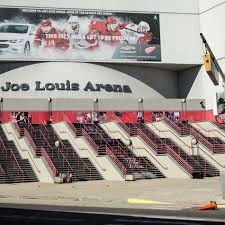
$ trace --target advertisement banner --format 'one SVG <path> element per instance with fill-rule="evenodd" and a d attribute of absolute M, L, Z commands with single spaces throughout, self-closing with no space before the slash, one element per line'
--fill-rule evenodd
<path fill-rule="evenodd" d="M 152 14 L 123 12 L 99 11 L 70 9 L 38 8 L 0 8 L 0 60 L 7 60 L 15 59 L 24 60 L 51 61 L 60 60 L 83 61 L 107 61 L 111 62 L 132 61 L 161 61 L 160 32 L 160 27 L 159 14 Z"/>

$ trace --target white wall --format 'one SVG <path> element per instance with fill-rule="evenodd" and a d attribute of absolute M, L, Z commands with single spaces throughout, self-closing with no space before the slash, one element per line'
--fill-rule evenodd
<path fill-rule="evenodd" d="M 225 13 L 225 2 L 222 0 L 199 0 L 200 20 L 200 25 L 201 31 L 205 36 L 217 59 L 224 72 L 225 70 L 225 34 L 224 29 Z M 181 72 L 180 89 L 182 89 L 185 85 L 186 80 L 183 78 L 194 76 L 195 79 L 191 86 L 190 90 L 188 92 L 188 98 L 202 98 L 206 99 L 206 103 L 207 109 L 213 109 L 215 115 L 217 111 L 216 108 L 216 92 L 221 92 L 223 89 L 222 84 L 222 80 L 220 79 L 220 86 L 214 86 L 211 81 L 206 72 L 203 66 L 197 73 L 193 69 Z"/>
<path fill-rule="evenodd" d="M 111 1 L 101 0 L 66 0 L 62 1 L 56 0 L 37 0 L 33 1 L 29 0 L 9 0 L 11 1 L 4 0 L 0 0 L 0 5 L 5 6 L 9 5 L 12 6 L 29 6 L 69 8 L 99 9 L 112 10 L 136 11 L 160 13 L 161 36 L 162 56 L 162 63 L 181 64 L 201 64 L 200 52 L 201 52 L 199 35 L 200 31 L 199 23 L 198 6 L 197 0 L 171 0 L 167 1 L 163 0 L 116 0 Z"/>
<path fill-rule="evenodd" d="M 200 13 L 204 13 L 205 11 L 210 10 L 215 7 L 219 6 L 220 4 L 224 3 L 224 0 L 198 0 L 199 2 L 199 11 Z"/>
<path fill-rule="evenodd" d="M 37 1 L 29 0 L 9 0 L 11 1 L 4 0 L 0 0 L 0 5 L 17 6 L 27 6 L 48 7 L 71 8 L 95 9 L 119 10 L 132 11 L 145 11 L 154 12 L 177 13 L 198 13 L 198 2 L 195 0 L 171 0 L 167 1 L 163 0 L 131 0 L 116 0 L 111 1 L 109 0 L 66 0 L 62 1 L 56 0 L 35 0 Z"/>

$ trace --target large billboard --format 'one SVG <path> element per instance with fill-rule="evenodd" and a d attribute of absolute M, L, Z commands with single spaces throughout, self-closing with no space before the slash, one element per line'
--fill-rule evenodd
<path fill-rule="evenodd" d="M 22 60 L 52 61 L 59 60 L 86 61 L 107 61 L 111 62 L 132 61 L 161 61 L 160 32 L 160 23 L 158 14 L 135 13 L 125 12 L 101 11 L 69 9 L 41 8 L 0 8 L 0 59 L 5 60 L 17 59 Z"/>

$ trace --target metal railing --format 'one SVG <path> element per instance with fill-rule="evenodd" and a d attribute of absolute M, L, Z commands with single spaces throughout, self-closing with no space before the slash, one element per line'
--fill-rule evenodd
<path fill-rule="evenodd" d="M 137 148 L 139 147 L 134 147 L 133 146 L 134 150 L 142 149 L 146 150 L 146 151 L 159 165 L 165 170 L 169 169 L 168 168 L 163 166 L 155 157 L 151 155 L 147 149 L 143 147 L 139 148 L 141 147 Z M 125 139 L 126 139 L 128 138 L 124 136 L 119 130 L 115 131 L 110 130 L 107 126 L 103 126 L 111 133 L 118 133 Z M 141 155 L 140 157 L 142 157 Z"/>
<path fill-rule="evenodd" d="M 76 136 L 77 130 L 68 118 L 64 112 L 63 115 L 63 121 L 67 122 L 66 123 L 73 132 Z"/>
<path fill-rule="evenodd" d="M 225 137 L 224 131 L 223 134 L 220 130 L 212 129 L 208 130 L 204 128 L 197 123 L 195 123 L 200 129 L 209 134 L 209 133 L 214 132 L 216 132 L 219 133 L 224 139 Z M 225 141 L 220 140 L 223 142 Z"/>
<path fill-rule="evenodd" d="M 181 143 L 189 149 L 189 153 L 190 151 L 190 146 L 188 145 L 181 139 L 180 138 L 177 134 L 168 129 L 169 130 L 161 130 L 154 125 L 154 123 L 152 123 L 152 125 L 160 134 L 163 133 L 168 133 L 168 132 L 173 134 Z M 153 128 L 152 130 L 154 131 Z M 180 147 L 182 147 L 181 145 Z"/>
<path fill-rule="evenodd" d="M 25 174 L 23 170 L 19 164 L 17 159 L 13 151 L 11 150 L 13 149 L 7 149 L 4 144 L 4 143 L 0 137 L 0 146 L 1 150 L 5 151 L 6 160 L 7 159 L 9 159 L 13 164 L 14 168 L 17 167 L 17 169 L 19 172 L 20 176 L 22 180 L 22 182 L 24 182 L 26 177 L 25 178 Z"/>
<path fill-rule="evenodd" d="M 99 154 L 99 146 L 95 143 L 91 137 L 84 128 L 83 130 L 82 128 L 82 134 L 87 140 L 91 145 L 97 154 L 98 156 Z M 106 146 L 105 144 L 104 146 Z"/>
<path fill-rule="evenodd" d="M 90 181 L 92 178 L 92 171 L 86 164 L 83 160 L 84 159 L 80 158 L 76 151 L 72 146 L 69 148 L 66 147 L 62 141 L 58 136 L 54 130 L 48 130 L 46 126 L 44 125 L 42 125 L 42 130 L 43 131 L 45 135 L 47 132 L 48 138 L 52 138 L 57 139 L 60 143 L 60 147 L 58 147 L 58 152 L 60 149 L 60 153 L 61 151 L 63 157 L 65 157 L 66 161 L 69 163 L 71 168 L 72 168 L 71 164 L 70 163 L 71 158 L 69 157 L 73 156 L 71 157 L 76 160 L 78 164 L 77 163 L 78 168 L 84 172 L 88 176 L 89 176 Z"/>
<path fill-rule="evenodd" d="M 68 174 L 73 172 L 73 169 L 68 161 L 62 151 L 58 148 L 57 150 L 57 154 L 58 158 L 59 158 L 63 161 L 62 162 L 63 167 L 66 162 L 67 168 L 67 172 Z M 50 153 L 52 157 L 53 158 L 55 154 L 55 152 L 53 148 L 51 146 L 48 141 L 45 137 L 46 136 L 42 133 L 41 129 L 40 131 L 39 129 L 40 135 L 42 137 L 41 141 L 42 140 L 44 145 L 48 145 L 46 147 L 52 152 Z"/>
<path fill-rule="evenodd" d="M 105 133 L 108 137 L 109 138 L 116 144 L 118 145 L 112 148 L 114 149 L 118 149 L 119 147 L 121 154 L 125 156 L 125 160 L 126 159 L 131 157 L 128 155 L 132 155 L 131 158 L 134 159 L 134 163 L 135 163 L 137 169 L 139 167 L 143 169 L 143 168 L 145 165 L 145 168 L 146 170 L 150 168 L 155 169 L 153 170 L 157 169 L 152 165 L 150 164 L 148 160 L 141 156 L 136 156 L 133 151 L 135 150 L 134 148 L 132 152 L 128 147 L 121 145 L 121 143 L 116 139 L 114 139 L 108 136 L 108 134 L 101 128 L 94 125 L 95 128 L 99 133 L 102 137 L 102 134 Z M 104 139 L 103 136 L 102 138 Z M 128 151 L 129 153 L 126 152 Z M 144 166 L 142 165 L 144 164 Z"/>
<path fill-rule="evenodd" d="M 189 174 L 192 174 L 193 170 L 193 169 L 186 161 L 182 159 L 180 155 L 173 151 L 169 146 L 165 146 L 165 148 L 168 154 L 180 164 Z"/>
<path fill-rule="evenodd" d="M 107 154 L 110 158 L 115 164 L 119 170 L 122 176 L 125 177 L 127 173 L 127 170 L 123 165 L 118 159 L 115 155 L 110 148 L 106 147 L 106 152 Z"/>
<path fill-rule="evenodd" d="M 190 134 L 196 138 L 211 151 L 213 152 L 211 153 L 221 153 L 225 152 L 225 148 L 224 144 L 213 143 L 213 144 L 206 139 L 208 138 L 205 138 L 198 130 L 194 128 L 190 128 Z"/>
<path fill-rule="evenodd" d="M 42 146 L 36 148 L 38 149 L 36 150 L 37 152 L 38 153 L 45 159 L 49 166 L 52 172 L 53 176 L 57 176 L 58 173 L 56 168 L 53 162 L 46 151 Z"/>
<path fill-rule="evenodd" d="M 221 164 L 210 155 L 209 156 L 208 152 L 199 147 L 198 148 L 198 149 L 208 156 L 210 159 L 211 160 L 213 161 L 220 166 L 220 167 L 225 168 L 225 165 L 223 165 Z M 174 133 L 171 133 L 177 137 L 175 138 L 178 138 L 185 146 L 189 148 L 189 152 L 190 152 L 191 146 L 188 145 L 183 141 Z M 165 132 L 172 132 L 169 130 L 159 130 L 152 122 L 153 127 L 159 132 L 161 133 L 162 131 L 162 133 Z M 206 166 L 206 159 L 205 161 L 205 168 Z M 206 174 L 206 170 L 204 170 L 205 175 Z"/>
<path fill-rule="evenodd" d="M 166 124 L 167 124 L 172 128 L 178 133 L 183 136 L 184 135 L 188 135 L 190 134 L 190 130 L 189 127 L 184 125 L 185 124 L 180 123 L 181 126 L 180 126 L 175 122 L 174 122 L 169 119 L 165 117 L 164 116 L 164 120 Z"/>
<path fill-rule="evenodd" d="M 6 179 L 6 174 L 4 170 L 1 165 L 0 163 L 0 169 L 1 179 L 3 176 L 3 180 L 1 180 L 0 181 L 2 181 L 4 184 Z"/>

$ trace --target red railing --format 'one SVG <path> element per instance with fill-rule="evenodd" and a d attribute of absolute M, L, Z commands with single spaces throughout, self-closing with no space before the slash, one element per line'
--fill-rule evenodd
<path fill-rule="evenodd" d="M 180 157 L 180 155 L 173 151 L 169 146 L 165 146 L 165 148 L 168 154 L 180 164 L 189 174 L 192 174 L 193 170 L 193 168 L 184 160 Z"/>
<path fill-rule="evenodd" d="M 129 135 L 130 136 L 134 136 L 138 134 L 138 130 L 137 127 L 131 126 L 129 125 L 131 124 L 126 124 L 122 122 L 119 122 L 119 124 Z"/>
<path fill-rule="evenodd" d="M 21 178 L 24 183 L 25 180 L 25 174 L 23 170 L 19 164 L 15 155 L 14 156 L 14 151 L 13 153 L 12 149 L 7 149 L 4 144 L 4 143 L 0 137 L 0 144 L 1 150 L 5 151 L 5 153 L 6 159 L 10 159 L 10 160 L 13 164 L 15 168 L 16 166 L 20 174 Z"/>
<path fill-rule="evenodd" d="M 85 129 L 82 129 L 82 135 L 86 138 L 93 148 L 98 155 L 99 153 L 98 147 L 99 148 L 98 146 L 93 140 L 90 136 Z"/>
<path fill-rule="evenodd" d="M 86 164 L 83 160 L 83 159 L 79 157 L 78 153 L 76 151 L 73 147 L 69 148 L 66 147 L 63 142 L 59 139 L 59 141 L 61 144 L 62 150 L 63 150 L 65 154 L 67 159 L 69 160 L 71 156 L 72 154 L 72 156 L 78 163 L 78 168 L 83 170 L 86 174 L 87 171 L 90 178 L 91 181 L 92 171 Z"/>
<path fill-rule="evenodd" d="M 37 151 L 36 153 L 37 147 L 32 138 L 30 134 L 27 130 L 28 129 L 24 128 L 23 129 L 24 134 L 32 148 L 35 152 L 37 156 Z"/>
<path fill-rule="evenodd" d="M 120 154 L 125 156 L 125 159 L 129 158 L 129 156 L 127 152 L 127 150 L 129 150 L 130 154 L 132 154 L 132 155 L 133 160 L 135 156 L 135 158 L 135 163 L 136 167 L 142 167 L 143 169 L 143 162 L 145 166 L 146 171 L 148 169 L 146 168 L 151 168 L 155 169 L 145 158 L 140 156 L 136 156 L 134 154 L 131 150 L 125 148 L 127 147 L 123 146 L 122 146 L 120 142 L 119 143 L 117 139 L 110 138 L 113 142 L 113 144 L 117 144 L 117 146 L 113 147 L 113 149 L 117 149 L 118 150 L 119 148 Z M 97 132 L 101 137 L 106 143 L 106 141 L 103 136 L 103 133 L 106 131 L 100 130 L 103 128 L 98 128 L 94 123 L 93 125 L 94 127 Z M 139 130 L 136 128 L 135 126 L 136 130 Z"/>
<path fill-rule="evenodd" d="M 154 125 L 154 123 L 152 123 L 152 125 L 161 135 L 161 133 L 165 133 L 169 132 L 173 134 L 181 143 L 189 149 L 189 153 L 190 152 L 190 148 L 192 148 L 188 145 L 181 139 L 180 138 L 176 133 L 172 132 L 170 131 L 172 130 L 167 129 L 169 130 L 161 130 Z M 154 131 L 153 128 L 152 130 Z"/>
<path fill-rule="evenodd" d="M 24 129 L 23 127 L 24 134 L 31 146 L 35 152 L 36 155 L 41 156 L 45 159 L 49 166 L 52 172 L 53 176 L 56 176 L 57 172 L 57 170 L 54 164 L 46 151 L 42 146 L 38 147 L 37 147 L 32 138 L 30 134 L 25 127 Z"/>
<path fill-rule="evenodd" d="M 200 134 L 200 132 L 193 128 L 190 129 L 190 134 L 196 138 L 210 150 L 213 152 L 211 153 L 221 153 L 225 152 L 225 149 L 224 144 L 217 144 L 215 143 L 213 144 L 207 140 L 204 136 Z"/>
<path fill-rule="evenodd" d="M 63 121 L 67 122 L 66 123 L 73 132 L 76 136 L 77 130 L 68 118 L 64 112 L 63 115 Z"/>
<path fill-rule="evenodd" d="M 157 154 L 161 154 L 165 153 L 164 150 L 164 145 L 163 143 L 159 144 L 156 144 L 151 138 L 146 135 L 146 131 L 150 133 L 151 132 L 146 126 L 145 130 L 145 133 L 142 128 L 135 127 L 137 131 L 136 133 L 153 149 Z M 123 126 L 120 126 L 125 129 L 125 131 L 126 129 L 128 134 L 133 133 L 129 131 L 129 127 L 128 126 L 124 124 L 122 125 L 122 123 L 120 123 L 118 124 Z M 153 135 L 156 137 L 157 139 L 157 135 Z M 132 127 L 133 129 L 133 126 Z"/>
<path fill-rule="evenodd" d="M 220 134 L 224 139 L 225 137 L 225 136 L 224 132 L 222 132 L 219 130 L 213 129 L 207 130 L 201 126 L 197 123 L 195 123 L 199 128 L 200 129 L 209 134 L 211 132 L 216 132 Z"/>
<path fill-rule="evenodd" d="M 22 137 L 20 136 L 23 136 L 22 130 L 21 129 L 17 123 L 18 122 L 14 122 L 12 123 L 15 128 L 17 132 L 15 133 L 17 133 L 17 137 L 20 138 Z"/>
<path fill-rule="evenodd" d="M 122 176 L 125 177 L 127 173 L 127 170 L 123 165 L 118 159 L 115 155 L 110 148 L 106 147 L 106 152 L 107 154 L 117 167 L 119 170 Z"/>
<path fill-rule="evenodd" d="M 165 117 L 164 116 L 164 121 L 178 133 L 181 135 L 188 135 L 190 134 L 190 130 L 189 127 L 185 126 L 186 125 L 181 124 L 181 126 L 178 126 L 177 123 L 176 123 Z"/>
<path fill-rule="evenodd" d="M 6 175 L 6 174 L 1 165 L 0 163 L 0 173 L 2 178 L 3 176 L 3 180 L 0 180 L 1 181 L 4 183 L 5 183 Z"/>
<path fill-rule="evenodd" d="M 66 162 L 67 167 L 68 165 L 67 172 L 68 174 L 73 172 L 73 170 L 70 164 L 61 150 L 58 147 L 57 151 L 58 159 L 59 157 L 62 161 L 63 167 Z M 39 130 L 40 134 L 41 138 L 42 136 L 41 140 L 42 140 L 44 145 L 47 145 L 47 148 L 51 151 L 52 159 L 54 156 L 55 152 L 54 150 L 49 143 L 45 137 L 45 135 L 41 132 L 43 131 Z"/>
<path fill-rule="evenodd" d="M 160 153 L 166 153 L 168 154 L 178 162 L 188 173 L 192 174 L 193 170 L 193 168 L 187 163 L 188 159 L 187 158 L 188 156 L 185 152 L 186 156 L 186 161 L 180 156 L 179 152 L 177 153 L 172 149 L 167 144 L 162 142 L 161 144 L 157 144 L 152 141 L 146 134 L 147 133 L 143 132 L 143 128 L 139 128 L 138 130 L 138 134 L 148 145 L 152 147 L 152 148 L 157 154 Z M 160 140 L 160 136 L 159 138 L 156 134 L 153 134 L 150 129 L 146 127 L 146 131 L 151 132 L 154 136 Z M 179 150 L 181 151 L 180 147 Z M 194 158 L 193 161 L 194 163 Z M 195 163 L 197 163 L 196 161 Z"/>
<path fill-rule="evenodd" d="M 46 151 L 43 147 L 38 147 L 37 150 L 38 153 L 45 159 L 49 166 L 52 172 L 53 176 L 57 176 L 58 173 L 56 168 L 54 164 Z"/>

